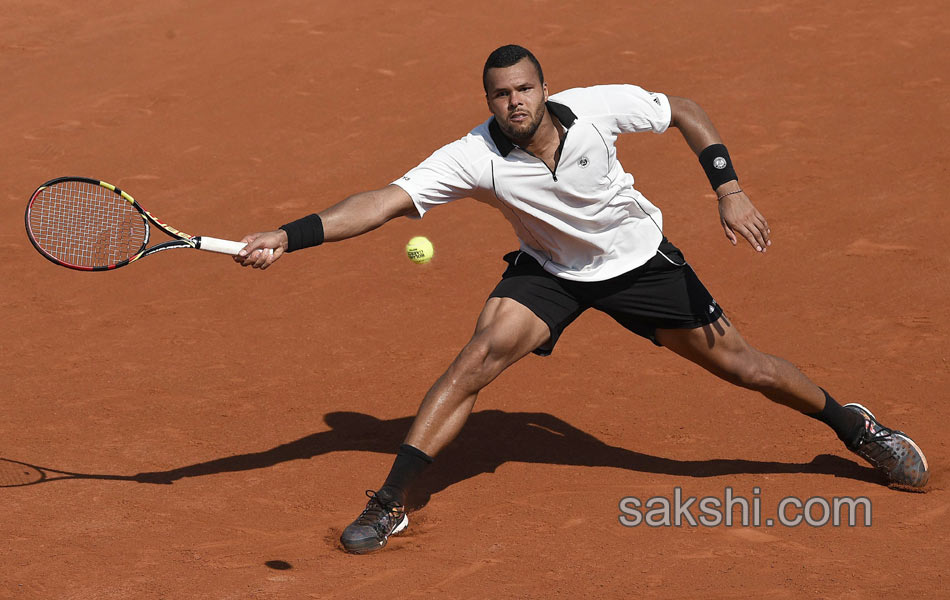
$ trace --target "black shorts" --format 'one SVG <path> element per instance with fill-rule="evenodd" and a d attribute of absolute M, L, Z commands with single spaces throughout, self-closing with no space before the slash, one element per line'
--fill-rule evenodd
<path fill-rule="evenodd" d="M 511 298 L 528 308 L 548 325 L 551 337 L 547 343 L 533 351 L 541 356 L 550 354 L 564 329 L 589 307 L 603 311 L 629 330 L 660 345 L 655 338 L 656 329 L 683 329 L 700 327 L 717 321 L 724 313 L 677 248 L 664 237 L 655 256 L 642 266 L 608 280 L 593 282 L 580 282 L 563 279 L 545 271 L 535 259 L 521 251 L 510 252 L 503 258 L 509 265 L 490 296 Z"/>

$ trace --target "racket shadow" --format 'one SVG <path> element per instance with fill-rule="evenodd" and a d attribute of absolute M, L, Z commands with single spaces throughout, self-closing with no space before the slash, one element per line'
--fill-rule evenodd
<path fill-rule="evenodd" d="M 821 453 L 808 462 L 785 462 L 722 458 L 683 460 L 654 455 L 608 444 L 548 413 L 513 412 L 486 410 L 472 413 L 462 432 L 418 482 L 409 508 L 423 507 L 431 496 L 454 484 L 484 473 L 491 473 L 506 462 L 519 462 L 594 467 L 609 467 L 636 472 L 696 478 L 751 474 L 819 474 L 881 484 L 883 479 L 875 470 L 839 456 Z M 43 469 L 52 474 L 21 485 L 68 479 L 97 479 L 168 485 L 185 478 L 267 468 L 283 462 L 308 459 L 335 452 L 358 451 L 392 455 L 403 440 L 413 417 L 384 420 L 358 412 L 331 412 L 323 417 L 329 429 L 262 451 L 229 456 L 162 471 L 145 472 L 132 475 L 87 474 Z M 11 461 L 21 466 L 40 469 L 26 463 Z M 377 485 L 377 481 L 366 481 L 367 486 Z"/>
<path fill-rule="evenodd" d="M 0 457 L 0 488 L 21 487 L 47 482 L 68 479 L 91 479 L 135 481 L 134 476 L 82 473 L 59 470 L 47 467 L 43 467 L 12 459 Z"/>

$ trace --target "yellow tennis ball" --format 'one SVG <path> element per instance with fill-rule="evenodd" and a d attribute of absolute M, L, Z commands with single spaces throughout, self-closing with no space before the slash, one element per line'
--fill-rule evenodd
<path fill-rule="evenodd" d="M 413 262 L 419 264 L 423 264 L 428 262 L 433 258 L 434 250 L 432 243 L 425 237 L 418 236 L 412 238 L 408 243 L 406 247 L 406 252 L 409 259 Z"/>

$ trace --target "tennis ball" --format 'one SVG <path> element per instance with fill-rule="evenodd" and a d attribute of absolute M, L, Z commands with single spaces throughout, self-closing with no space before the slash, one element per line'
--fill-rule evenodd
<path fill-rule="evenodd" d="M 406 247 L 406 254 L 411 261 L 418 264 L 423 264 L 428 262 L 433 258 L 434 250 L 432 243 L 425 237 L 419 236 L 411 238 Z"/>

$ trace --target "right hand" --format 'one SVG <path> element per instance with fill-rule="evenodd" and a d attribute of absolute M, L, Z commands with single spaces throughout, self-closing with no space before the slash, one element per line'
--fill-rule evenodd
<path fill-rule="evenodd" d="M 282 256 L 287 249 L 288 245 L 287 233 L 281 229 L 273 231 L 250 234 L 241 239 L 245 246 L 239 253 L 233 257 L 235 262 L 245 267 L 250 267 L 262 269 L 266 269 Z"/>

